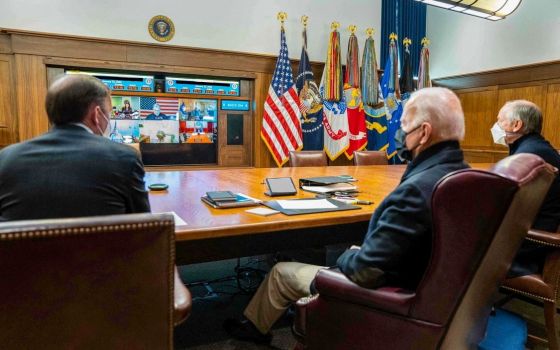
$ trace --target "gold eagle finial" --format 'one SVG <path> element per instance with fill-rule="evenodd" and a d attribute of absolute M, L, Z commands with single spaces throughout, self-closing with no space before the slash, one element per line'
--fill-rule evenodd
<path fill-rule="evenodd" d="M 281 23 L 281 27 L 284 28 L 284 23 L 287 19 L 287 13 L 285 12 L 278 12 L 277 17 L 277 21 L 278 19 Z"/>

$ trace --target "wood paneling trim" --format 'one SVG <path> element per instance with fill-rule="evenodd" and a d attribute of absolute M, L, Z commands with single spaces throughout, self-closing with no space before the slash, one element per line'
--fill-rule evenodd
<path fill-rule="evenodd" d="M 68 40 L 64 38 L 52 38 L 24 35 L 12 35 L 12 49 L 15 53 L 33 55 L 52 56 L 76 58 L 83 58 L 103 60 L 126 61 L 126 47 L 122 45 L 110 43 L 98 42 L 92 42 L 76 40 Z"/>
<path fill-rule="evenodd" d="M 278 56 L 260 54 L 170 45 L 145 43 L 117 40 L 32 32 L 7 29 L 0 29 L 1 33 L 11 38 L 11 48 L 14 53 L 93 60 L 98 60 L 159 65 L 161 67 L 167 65 L 211 69 L 272 73 Z M 320 62 L 311 62 L 311 66 L 317 78 L 320 78 L 324 64 Z M 293 67 L 297 67 L 299 60 L 292 60 Z"/>
<path fill-rule="evenodd" d="M 518 66 L 501 69 L 447 77 L 432 80 L 435 86 L 447 87 L 451 89 L 461 89 L 481 87 L 496 85 L 521 83 L 560 78 L 560 61 L 546 62 L 528 65 Z"/>
<path fill-rule="evenodd" d="M 47 78 L 46 69 L 42 57 L 31 55 L 18 55 L 15 55 L 15 74 L 17 101 L 16 107 L 18 119 L 19 131 L 19 141 L 23 141 L 41 134 L 48 130 L 48 119 L 44 107 L 45 100 L 47 89 Z"/>
<path fill-rule="evenodd" d="M 144 72 L 162 72 L 175 74 L 198 75 L 255 79 L 256 74 L 252 72 L 232 70 L 216 69 L 202 68 L 182 66 L 175 66 L 135 63 L 108 61 L 103 61 L 103 69 L 122 70 Z M 54 66 L 99 69 L 100 69 L 100 61 L 83 59 L 55 58 L 51 57 L 47 57 L 43 60 L 46 66 Z"/>
<path fill-rule="evenodd" d="M 2 147 L 17 142 L 18 136 L 18 123 L 15 111 L 16 98 L 15 95 L 13 71 L 14 62 L 13 61 L 13 55 L 8 55 L 0 54 L 0 114 L 0 124 L 3 128 L 0 128 L 0 147 Z"/>
<path fill-rule="evenodd" d="M 10 37 L 9 35 L 0 33 L 0 53 L 12 53 L 11 42 Z"/>

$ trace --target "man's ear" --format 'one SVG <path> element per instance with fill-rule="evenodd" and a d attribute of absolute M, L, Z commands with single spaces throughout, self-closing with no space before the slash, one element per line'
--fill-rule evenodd
<path fill-rule="evenodd" d="M 433 130 L 431 124 L 424 122 L 421 127 L 423 135 L 422 136 L 419 142 L 421 144 L 426 144 L 431 139 L 431 135 Z"/>
<path fill-rule="evenodd" d="M 83 120 L 83 123 L 92 129 L 94 129 L 91 127 L 99 126 L 100 121 L 99 112 L 98 114 L 97 109 L 98 105 L 92 104 L 88 109 L 86 114 Z"/>
<path fill-rule="evenodd" d="M 519 132 L 523 127 L 523 122 L 520 120 L 515 120 L 513 124 L 513 132 Z"/>

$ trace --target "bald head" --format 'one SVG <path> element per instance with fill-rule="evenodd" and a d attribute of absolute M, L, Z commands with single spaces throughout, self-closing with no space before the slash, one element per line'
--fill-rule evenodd
<path fill-rule="evenodd" d="M 104 109 L 110 96 L 110 91 L 100 80 L 92 76 L 81 74 L 74 74 L 70 75 L 65 75 L 57 79 L 48 89 L 45 104 L 48 117 L 51 123 L 57 125 L 61 125 L 71 123 L 83 122 L 91 108 L 95 106 L 99 106 Z M 103 111 L 107 114 L 111 111 Z"/>
<path fill-rule="evenodd" d="M 464 115 L 460 101 L 456 95 L 450 90 L 445 88 L 434 87 L 432 88 L 426 88 L 416 91 L 406 103 L 403 116 L 401 123 L 403 131 L 409 132 L 423 123 L 427 123 L 431 125 L 431 144 L 443 141 L 452 140 L 461 141 L 464 137 L 465 130 L 464 121 Z"/>
<path fill-rule="evenodd" d="M 515 123 L 517 121 L 521 121 L 522 125 L 519 131 L 523 134 L 536 133 L 541 133 L 542 129 L 542 113 L 539 107 L 535 104 L 527 100 L 514 100 L 506 103 L 499 112 L 499 116 L 501 116 L 511 123 Z"/>

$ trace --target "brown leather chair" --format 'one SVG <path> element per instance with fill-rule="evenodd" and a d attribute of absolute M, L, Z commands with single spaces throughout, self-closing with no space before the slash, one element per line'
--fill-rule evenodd
<path fill-rule="evenodd" d="M 304 167 L 327 166 L 328 164 L 327 155 L 322 151 L 290 151 L 289 160 L 289 165 L 292 167 Z"/>
<path fill-rule="evenodd" d="M 416 292 L 388 286 L 373 290 L 359 287 L 336 270 L 322 270 L 316 275 L 315 284 L 318 294 L 298 301 L 294 331 L 300 342 L 299 349 L 474 349 L 484 335 L 487 319 L 491 309 L 491 297 L 506 274 L 515 254 L 532 222 L 555 175 L 555 169 L 536 156 L 528 154 L 519 154 L 497 163 L 490 172 L 469 169 L 458 171 L 445 177 L 437 184 L 432 197 L 433 239 L 431 261 Z"/>
<path fill-rule="evenodd" d="M 388 160 L 386 154 L 386 152 L 382 151 L 353 151 L 353 161 L 354 165 L 358 166 L 363 165 L 388 165 Z"/>
<path fill-rule="evenodd" d="M 535 335 L 531 334 L 528 336 L 538 342 L 547 343 L 550 350 L 555 350 L 560 349 L 558 338 L 558 331 L 556 319 L 556 312 L 560 295 L 560 227 L 558 232 L 554 233 L 532 229 L 528 231 L 526 239 L 551 249 L 546 258 L 542 274 L 535 274 L 506 279 L 502 285 L 502 289 L 514 295 L 517 294 L 543 303 L 547 340 Z"/>
<path fill-rule="evenodd" d="M 191 296 L 179 279 L 174 263 L 174 216 L 167 214 L 134 214 L 71 219 L 18 221 L 0 224 L 0 279 L 2 283 L 0 290 L 0 345 L 5 349 L 173 349 L 173 325 L 188 316 L 191 305 Z"/>

